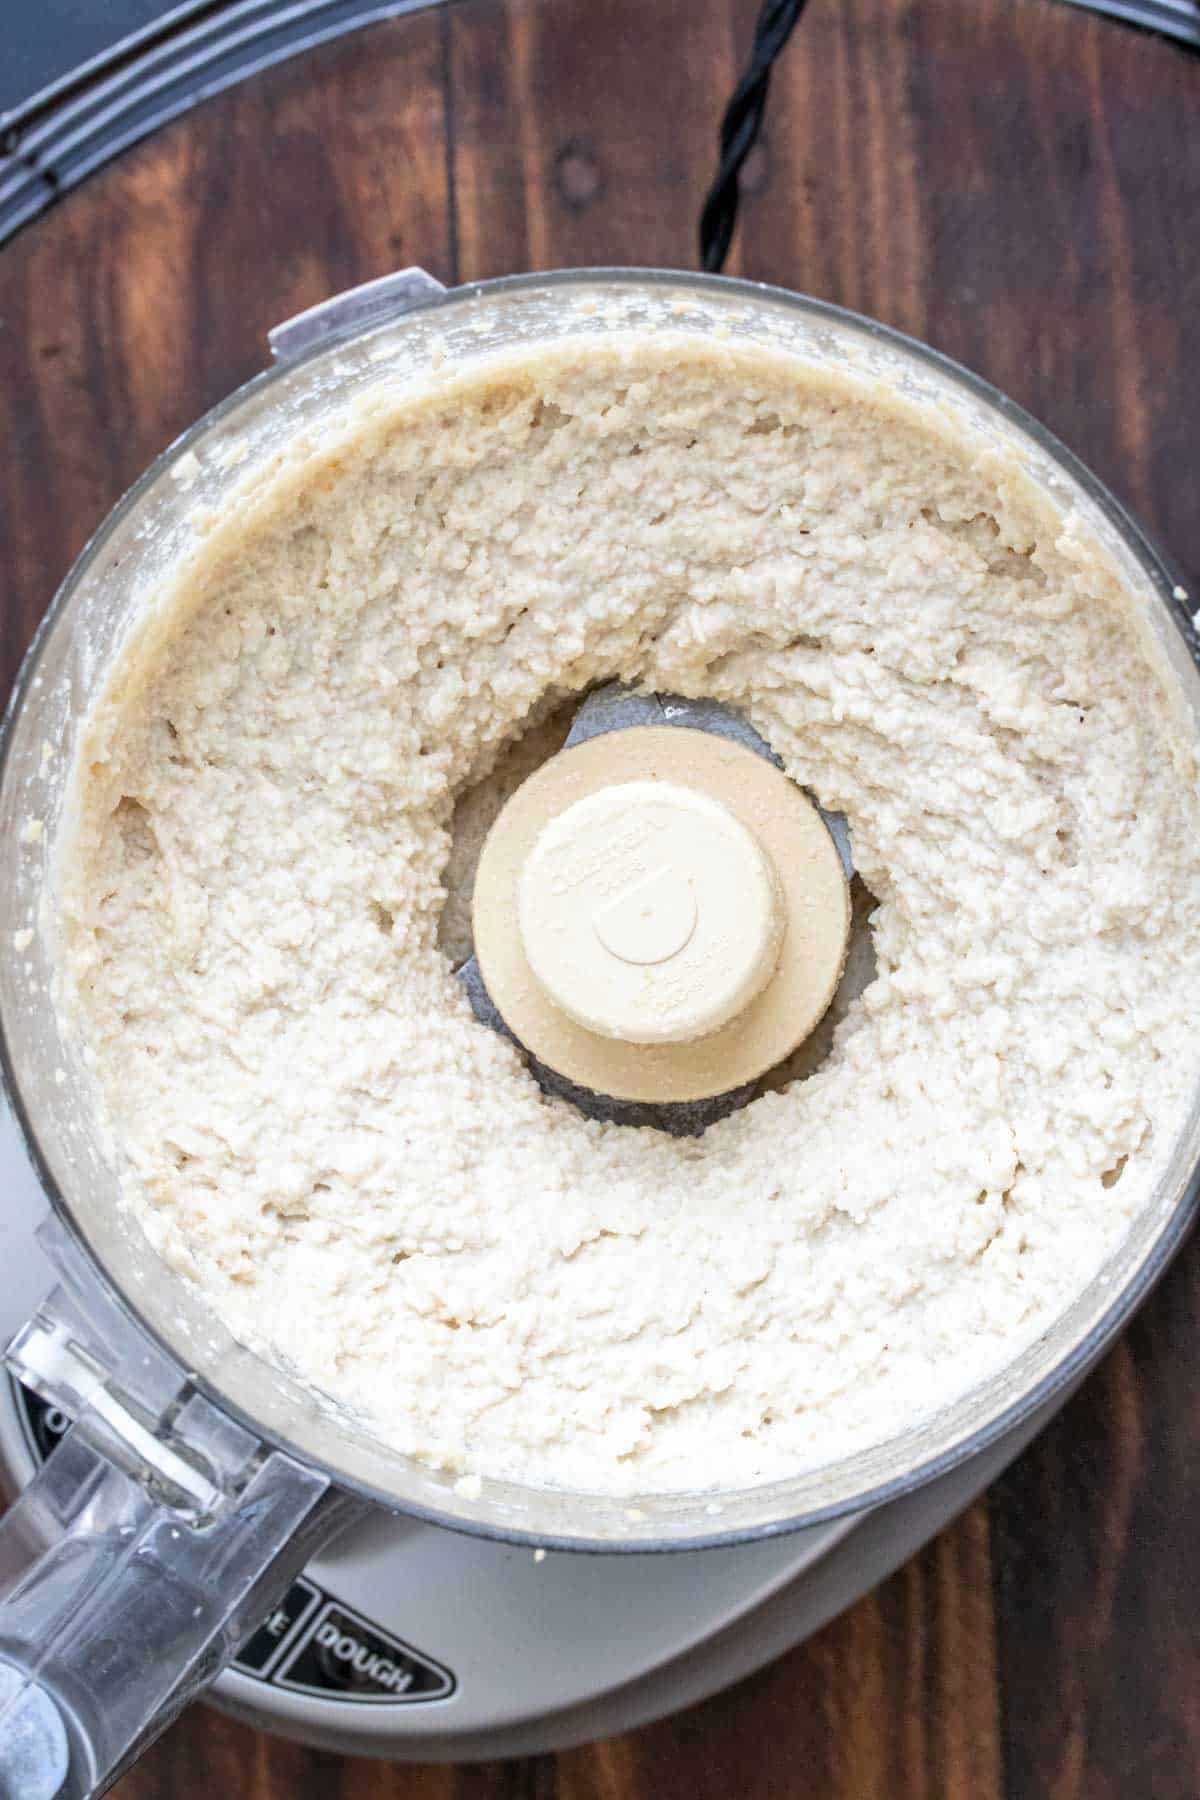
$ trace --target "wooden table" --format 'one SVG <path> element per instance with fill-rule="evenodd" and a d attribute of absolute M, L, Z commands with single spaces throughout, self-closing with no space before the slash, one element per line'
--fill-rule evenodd
<path fill-rule="evenodd" d="M 205 408 L 263 365 L 266 328 L 330 292 L 415 260 L 448 282 L 532 267 L 628 262 L 694 266 L 696 212 L 713 160 L 714 124 L 750 38 L 752 0 L 461 0 L 449 9 L 379 24 L 210 101 L 88 182 L 0 252 L 0 652 L 8 679 L 40 613 L 86 535 L 155 452 Z M 867 1600 L 769 1670 L 682 1716 L 610 1743 L 544 1759 L 456 1769 L 376 1766 L 296 1749 L 194 1708 L 119 1787 L 120 1798 L 435 1800 L 677 1800 L 793 1796 L 824 1800 L 1195 1800 L 1200 1791 L 1199 1536 L 1200 1460 L 1193 1349 L 1200 1309 L 1196 1256 L 1186 1251 L 1123 1341 L 1033 1449 L 951 1529 Z M 803 289 L 887 319 L 977 368 L 1056 428 L 1156 533 L 1200 591 L 1200 491 L 1194 466 L 1200 399 L 1200 64 L 1176 47 L 1048 0 L 814 0 L 774 82 L 766 141 L 746 171 L 744 217 L 729 270 Z"/>

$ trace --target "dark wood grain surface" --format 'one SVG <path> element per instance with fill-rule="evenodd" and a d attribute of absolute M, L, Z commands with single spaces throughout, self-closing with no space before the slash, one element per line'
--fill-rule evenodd
<path fill-rule="evenodd" d="M 712 161 L 714 124 L 753 26 L 751 0 L 462 0 L 448 11 L 382 23 L 210 101 L 103 172 L 0 252 L 0 645 L 6 680 L 71 557 L 146 461 L 197 414 L 263 365 L 266 328 L 331 291 L 416 260 L 447 281 L 534 267 L 612 262 L 694 265 L 695 217 Z M 749 1800 L 1195 1800 L 1200 1793 L 1199 1436 L 1195 1395 L 1200 1279 L 1187 1250 L 1122 1342 L 1064 1413 L 989 1495 L 880 1590 L 763 1674 L 679 1717 L 607 1744 L 545 1759 L 449 1769 L 374 1765 L 303 1751 L 194 1708 L 119 1787 L 121 1800 L 309 1800 L 517 1800 L 682 1800 L 735 1794 Z M 1195 471 L 1200 389 L 1200 62 L 1171 45 L 1047 0 L 814 0 L 772 89 L 767 139 L 747 170 L 743 222 L 729 269 L 815 293 L 877 315 L 961 358 L 1041 415 L 1128 501 L 1200 590 L 1200 490 Z"/>

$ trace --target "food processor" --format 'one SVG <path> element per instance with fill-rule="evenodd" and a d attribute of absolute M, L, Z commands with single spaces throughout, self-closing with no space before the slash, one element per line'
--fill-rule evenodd
<path fill-rule="evenodd" d="M 33 1799 L 101 1793 L 141 1745 L 202 1689 L 240 1716 L 332 1748 L 446 1760 L 555 1747 L 619 1731 L 711 1691 L 806 1635 L 911 1553 L 992 1478 L 1082 1377 L 1163 1269 L 1195 1211 L 1200 1138 L 1198 1093 L 1155 1193 L 1106 1264 L 1054 1325 L 985 1383 L 871 1450 L 744 1492 L 619 1496 L 572 1493 L 502 1481 L 463 1482 L 388 1450 L 354 1420 L 239 1344 L 151 1248 L 121 1197 L 115 1151 L 95 1119 L 87 1070 L 59 1028 L 43 920 L 53 850 L 81 726 L 114 657 L 163 578 L 238 486 L 299 438 L 333 428 L 381 383 L 393 394 L 508 349 L 632 332 L 697 335 L 771 351 L 891 389 L 1019 465 L 1049 507 L 1085 528 L 1135 601 L 1139 626 L 1195 736 L 1200 710 L 1196 639 L 1182 590 L 1132 522 L 1072 456 L 1001 395 L 929 350 L 841 309 L 751 283 L 663 271 L 564 271 L 446 290 L 420 270 L 406 270 L 327 301 L 270 333 L 275 366 L 239 390 L 168 450 L 111 514 L 65 581 L 25 661 L 4 726 L 0 818 L 11 873 L 0 898 L 0 1027 L 13 1122 L 6 1122 L 8 1392 L 0 1418 L 0 1454 L 23 1493 L 0 1525 L 0 1788 Z M 634 735 L 650 721 L 595 714 L 634 703 L 618 691 L 582 703 L 572 756 Z M 494 956 L 461 971 L 484 1028 L 508 1021 L 489 1016 Z M 658 696 L 659 728 L 729 736 L 729 718 L 672 718 L 671 696 Z M 854 858 L 834 819 L 819 824 L 843 873 Z M 730 1102 L 704 1083 L 671 1099 L 682 1107 Z M 770 769 L 767 746 L 742 742 L 733 749 Z M 662 1121 L 670 1128 L 703 1129 L 694 1115 Z"/>

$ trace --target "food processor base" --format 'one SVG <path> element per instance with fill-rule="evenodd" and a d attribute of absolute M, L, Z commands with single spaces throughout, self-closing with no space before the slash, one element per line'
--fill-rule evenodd
<path fill-rule="evenodd" d="M 379 1512 L 348 1531 L 315 1560 L 217 1683 L 211 1699 L 226 1711 L 261 1728 L 336 1752 L 401 1759 L 453 1761 L 542 1753 L 626 1731 L 704 1698 L 782 1654 L 875 1585 L 946 1524 L 1011 1460 L 1056 1408 L 1052 1405 L 1025 1426 L 917 1493 L 850 1520 L 729 1548 L 652 1555 L 536 1552 Z M 5 1280 L 0 1288 L 0 1327 L 8 1337 L 52 1284 L 53 1272 L 33 1235 L 47 1205 L 7 1106 L 0 1103 L 0 1166 Z M 6 1376 L 0 1378 L 0 1465 L 9 1493 L 26 1483 L 68 1422 Z"/>

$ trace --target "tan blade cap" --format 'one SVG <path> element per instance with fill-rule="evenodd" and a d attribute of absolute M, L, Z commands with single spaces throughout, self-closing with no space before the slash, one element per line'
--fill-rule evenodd
<path fill-rule="evenodd" d="M 498 817 L 485 843 L 476 876 L 473 919 L 476 956 L 492 999 L 515 1036 L 540 1060 L 579 1085 L 619 1098 L 665 1103 L 722 1093 L 754 1078 L 789 1054 L 823 1015 L 841 975 L 849 928 L 849 894 L 838 852 L 820 816 L 799 788 L 761 756 L 711 733 L 675 727 L 635 727 L 599 736 L 555 756 L 524 783 Z"/>
<path fill-rule="evenodd" d="M 783 934 L 783 916 L 773 869 L 754 837 L 727 808 L 704 793 L 667 781 L 618 782 L 574 803 L 544 828 L 522 870 L 518 888 L 518 919 L 527 962 L 552 1002 L 590 1031 L 638 1044 L 683 1043 L 705 1036 L 739 1014 L 773 975 Z"/>

